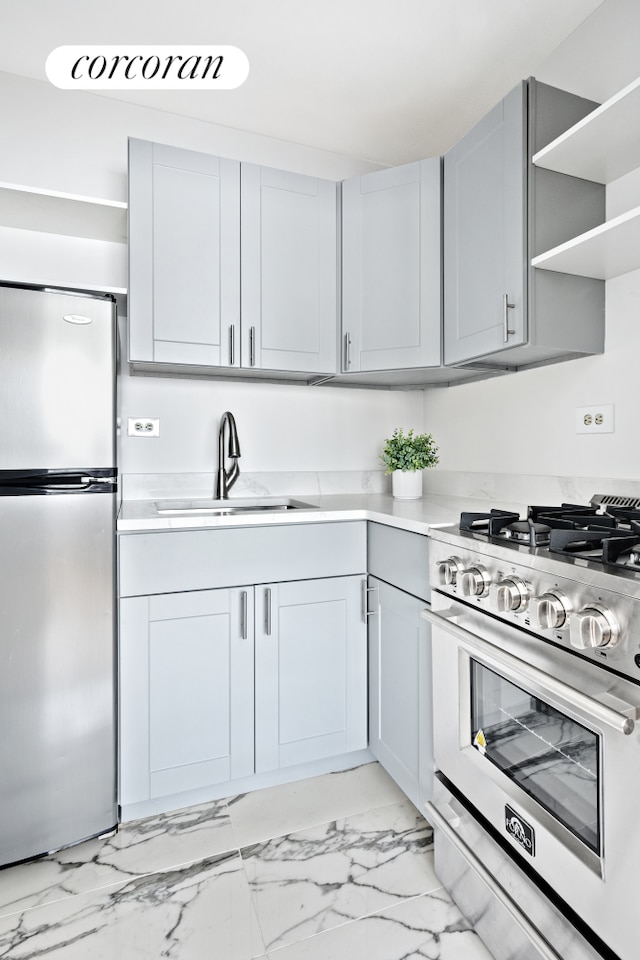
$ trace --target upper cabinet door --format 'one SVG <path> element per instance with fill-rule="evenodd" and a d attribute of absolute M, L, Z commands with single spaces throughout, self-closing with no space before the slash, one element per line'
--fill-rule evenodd
<path fill-rule="evenodd" d="M 264 369 L 326 373 L 335 373 L 337 328 L 337 183 L 244 163 L 241 175 L 242 295 L 242 366 Z"/>
<path fill-rule="evenodd" d="M 129 139 L 129 360 L 219 366 L 239 366 L 240 272 L 240 162 L 139 140 Z"/>
<path fill-rule="evenodd" d="M 439 157 L 352 178 L 343 183 L 343 275 L 342 372 L 438 366 L 440 362 L 441 300 L 441 162 Z"/>
<path fill-rule="evenodd" d="M 525 296 L 526 256 L 526 86 L 523 82 L 515 89 L 444 156 L 444 363 L 450 364 L 472 359 L 523 343 L 526 339 Z"/>

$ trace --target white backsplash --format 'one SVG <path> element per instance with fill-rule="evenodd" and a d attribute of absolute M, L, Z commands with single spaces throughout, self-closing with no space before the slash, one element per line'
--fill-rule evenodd
<path fill-rule="evenodd" d="M 423 484 L 424 494 L 439 494 L 475 498 L 494 502 L 498 508 L 503 500 L 526 504 L 554 505 L 561 502 L 588 503 L 592 495 L 605 493 L 626 496 L 640 497 L 640 480 L 608 478 L 498 474 L 436 470 L 424 471 Z"/>
<path fill-rule="evenodd" d="M 294 472 L 265 472 L 241 473 L 233 488 L 231 497 L 279 496 L 303 496 L 360 493 L 390 493 L 390 477 L 385 476 L 384 471 L 298 471 Z M 215 477 L 214 473 L 202 473 L 162 474 L 122 474 L 122 498 L 127 500 L 185 498 L 210 498 L 214 497 Z"/>

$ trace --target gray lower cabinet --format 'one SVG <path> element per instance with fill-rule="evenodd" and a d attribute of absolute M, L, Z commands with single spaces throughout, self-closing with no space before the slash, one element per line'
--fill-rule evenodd
<path fill-rule="evenodd" d="M 352 372 L 440 366 L 441 353 L 441 159 L 437 157 L 352 178 L 342 184 L 342 372 Z"/>
<path fill-rule="evenodd" d="M 367 748 L 367 634 L 362 605 L 363 577 L 357 576 L 256 586 L 255 674 L 256 678 L 256 772 L 260 773 Z"/>
<path fill-rule="evenodd" d="M 253 588 L 235 588 L 122 599 L 120 605 L 120 804 L 126 805 L 236 779 L 253 774 L 254 691 Z"/>
<path fill-rule="evenodd" d="M 121 599 L 120 651 L 120 803 L 124 806 L 189 791 L 366 748 L 367 744 L 367 639 L 361 601 L 363 578 L 356 576 Z"/>
<path fill-rule="evenodd" d="M 215 785 L 367 749 L 367 641 L 363 602 L 366 564 L 366 523 L 357 521 L 124 534 L 119 539 L 120 609 L 120 803 L 127 816 L 145 815 L 135 806 L 164 798 L 165 807 L 201 790 L 201 797 L 215 793 Z"/>
<path fill-rule="evenodd" d="M 369 577 L 370 596 L 369 645 L 371 702 L 370 727 L 370 748 L 380 763 L 417 807 L 432 795 L 433 757 L 431 746 L 431 663 L 429 623 L 420 615 L 426 606 L 425 602 L 373 577 Z"/>
<path fill-rule="evenodd" d="M 604 345 L 604 281 L 532 269 L 529 263 L 534 256 L 588 230 L 604 220 L 604 186 L 532 166 L 530 156 L 595 108 L 596 104 L 531 79 L 520 84 L 444 156 L 444 363 L 450 365 L 480 360 L 479 366 L 523 367 L 564 358 L 602 352 Z"/>
<path fill-rule="evenodd" d="M 432 796 L 434 770 L 432 724 L 431 626 L 420 614 L 429 605 L 428 562 L 428 537 L 375 523 L 369 523 L 368 566 L 370 570 L 368 596 L 369 693 L 369 734 L 371 751 L 412 802 L 421 810 L 425 801 Z"/>
<path fill-rule="evenodd" d="M 133 364 L 197 367 L 199 372 L 245 375 L 264 370 L 310 375 L 335 373 L 337 328 L 337 183 L 136 139 L 129 139 L 129 359 Z"/>

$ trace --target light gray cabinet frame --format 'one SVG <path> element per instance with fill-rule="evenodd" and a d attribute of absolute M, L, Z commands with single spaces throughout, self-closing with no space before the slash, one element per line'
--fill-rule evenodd
<path fill-rule="evenodd" d="M 240 164 L 236 161 L 141 140 L 129 139 L 129 294 L 128 299 L 129 361 L 198 365 L 229 368 L 240 366 Z"/>
<path fill-rule="evenodd" d="M 342 183 L 342 345 L 341 369 L 343 373 L 439 366 L 441 357 L 441 159 L 437 157 L 352 178 Z"/>
<path fill-rule="evenodd" d="M 603 222 L 605 194 L 601 185 L 532 167 L 530 156 L 592 110 L 596 104 L 531 79 L 520 84 L 444 156 L 444 363 L 450 365 L 476 361 L 480 367 L 518 368 L 600 352 L 604 350 L 604 281 L 531 269 L 530 258 Z"/>

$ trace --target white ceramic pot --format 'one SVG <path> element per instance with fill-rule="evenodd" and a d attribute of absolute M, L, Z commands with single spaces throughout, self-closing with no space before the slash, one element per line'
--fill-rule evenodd
<path fill-rule="evenodd" d="M 422 496 L 422 471 L 403 471 L 397 470 L 392 472 L 392 491 L 394 499 L 409 500 L 420 499 Z"/>

